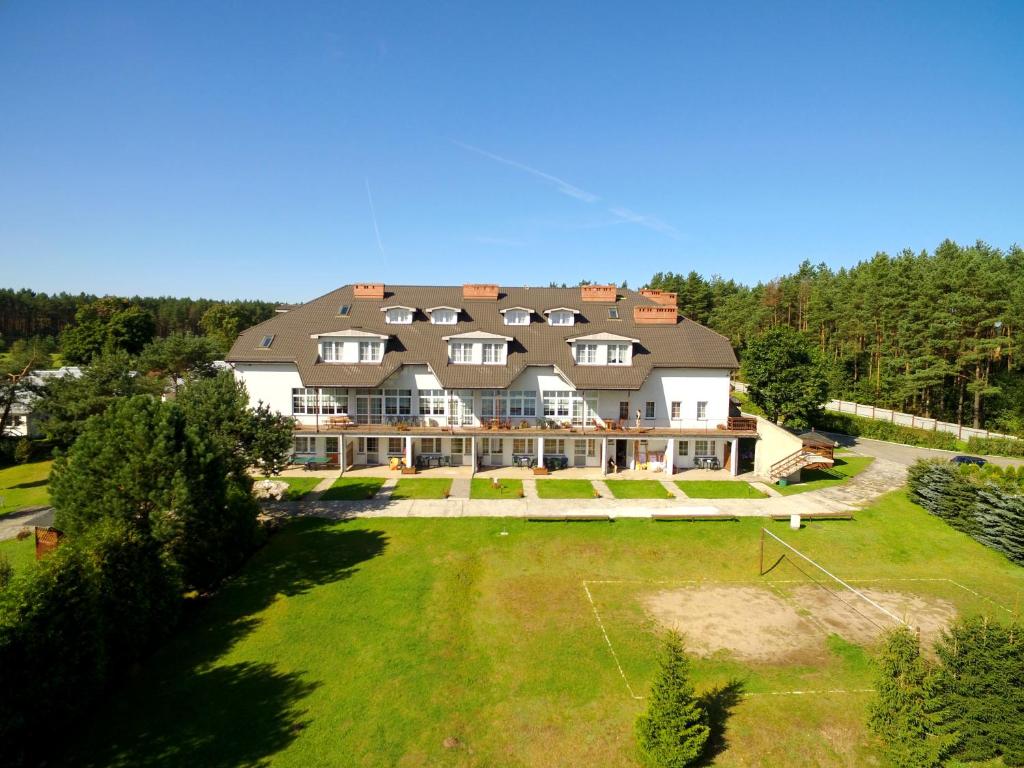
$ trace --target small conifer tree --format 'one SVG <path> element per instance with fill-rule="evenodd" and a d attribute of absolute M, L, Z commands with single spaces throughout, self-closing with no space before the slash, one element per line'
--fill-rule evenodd
<path fill-rule="evenodd" d="M 672 631 L 666 638 L 660 670 L 652 688 L 647 711 L 637 719 L 636 728 L 639 750 L 644 761 L 654 768 L 685 768 L 694 764 L 702 755 L 710 733 L 707 716 L 694 694 L 694 689 L 689 677 L 689 664 L 680 635 Z"/>
<path fill-rule="evenodd" d="M 952 747 L 954 739 L 950 736 L 940 736 L 929 713 L 928 697 L 926 686 L 928 667 L 921 656 L 919 640 L 911 630 L 903 626 L 887 634 L 878 661 L 877 695 L 869 710 L 869 727 L 881 740 L 890 763 L 897 768 L 928 768 L 939 765 Z"/>

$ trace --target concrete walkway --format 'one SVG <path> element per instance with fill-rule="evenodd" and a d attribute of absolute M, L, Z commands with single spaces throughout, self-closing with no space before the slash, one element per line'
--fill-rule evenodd
<path fill-rule="evenodd" d="M 305 500 L 298 502 L 271 502 L 264 505 L 265 512 L 287 516 L 341 519 L 356 517 L 522 517 L 569 514 L 607 514 L 613 517 L 646 517 L 665 512 L 748 517 L 851 511 L 862 508 L 881 495 L 905 485 L 906 466 L 880 457 L 861 473 L 845 483 L 820 490 L 785 496 L 776 492 L 767 499 L 693 499 L 682 497 L 667 499 L 615 499 L 602 481 L 593 482 L 603 497 L 594 499 L 560 500 L 537 498 L 535 481 L 524 479 L 524 499 L 478 500 L 455 496 L 442 500 L 392 500 L 389 495 L 396 479 L 389 478 L 377 496 L 370 500 L 325 502 L 316 500 Z"/>

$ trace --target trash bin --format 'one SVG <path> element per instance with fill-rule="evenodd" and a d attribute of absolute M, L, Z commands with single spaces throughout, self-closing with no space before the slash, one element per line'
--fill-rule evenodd
<path fill-rule="evenodd" d="M 800 514 L 791 514 L 790 519 L 790 528 L 793 530 L 799 530 L 801 527 L 801 518 Z"/>
<path fill-rule="evenodd" d="M 778 480 L 778 484 L 780 487 L 784 487 L 788 486 L 789 483 L 787 478 L 782 478 Z"/>

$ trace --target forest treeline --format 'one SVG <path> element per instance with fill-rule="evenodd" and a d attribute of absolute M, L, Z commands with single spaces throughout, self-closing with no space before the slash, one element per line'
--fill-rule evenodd
<path fill-rule="evenodd" d="M 271 317 L 278 303 L 259 300 L 220 301 L 202 298 L 152 297 L 133 296 L 115 299 L 114 303 L 137 309 L 143 313 L 155 337 L 162 338 L 175 334 L 209 335 L 211 330 L 227 326 L 224 331 L 240 330 Z M 7 289 L 0 289 L 0 351 L 21 339 L 49 340 L 54 351 L 60 351 L 62 334 L 79 324 L 90 307 L 102 307 L 106 298 L 88 294 L 50 294 L 24 289 Z"/>
<path fill-rule="evenodd" d="M 655 273 L 648 286 L 677 292 L 679 311 L 729 337 L 741 356 L 748 341 L 774 326 L 787 325 L 802 333 L 827 368 L 832 396 L 995 430 L 1024 433 L 1024 384 L 1017 347 L 1024 324 L 1024 250 L 1015 246 L 1004 252 L 980 242 L 966 247 L 946 240 L 931 253 L 905 251 L 893 257 L 882 252 L 852 267 L 836 270 L 804 261 L 794 273 L 751 286 L 715 277 L 707 279 L 696 273 Z"/>

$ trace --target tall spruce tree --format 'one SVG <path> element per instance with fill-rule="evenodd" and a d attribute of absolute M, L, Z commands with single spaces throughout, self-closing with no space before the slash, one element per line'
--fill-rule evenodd
<path fill-rule="evenodd" d="M 697 762 L 702 756 L 710 734 L 707 714 L 697 700 L 689 675 L 689 664 L 681 636 L 672 631 L 666 637 L 659 671 L 652 688 L 647 711 L 637 719 L 636 728 L 639 751 L 646 764 L 655 768 L 685 768 Z"/>

